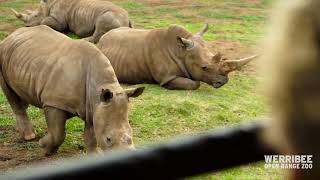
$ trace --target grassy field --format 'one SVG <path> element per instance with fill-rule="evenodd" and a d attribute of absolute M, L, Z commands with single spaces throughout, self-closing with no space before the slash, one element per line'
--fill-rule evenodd
<path fill-rule="evenodd" d="M 146 89 L 144 94 L 138 98 L 130 100 L 130 122 L 133 128 L 135 145 L 140 146 L 161 142 L 173 137 L 189 134 L 196 134 L 211 129 L 234 126 L 240 123 L 252 121 L 268 114 L 268 110 L 257 90 L 258 78 L 253 66 L 232 74 L 228 84 L 219 89 L 215 89 L 203 83 L 201 89 L 194 91 L 171 91 L 161 88 L 157 85 L 145 85 Z M 173 24 L 179 24 L 184 26 L 189 30 L 196 33 L 206 21 L 210 24 L 210 30 L 204 37 L 208 41 L 213 52 L 220 51 L 228 58 L 239 58 L 253 53 L 258 50 L 257 45 L 263 34 L 272 0 L 170 0 L 139 0 L 135 1 L 125 0 L 114 0 L 115 3 L 127 9 L 137 28 L 154 28 L 167 26 Z M 24 142 L 18 139 L 14 127 L 14 117 L 3 93 L 0 90 L 0 156 L 7 156 L 6 152 L 10 151 L 9 155 L 20 157 L 19 153 L 27 159 L 17 159 L 11 163 L 9 162 L 15 158 L 11 156 L 6 163 L 0 160 L 0 171 L 5 171 L 16 166 L 27 164 L 45 159 L 38 155 L 40 151 L 37 142 Z M 192 179 L 282 179 L 283 174 L 279 171 L 264 169 L 263 162 L 191 178 Z M 18 10 L 24 10 L 28 8 L 35 8 L 39 0 L 0 0 L 0 41 L 16 29 L 24 25 L 10 13 L 9 8 L 14 8 Z M 68 157 L 74 154 L 84 153 L 85 149 L 82 137 L 84 124 L 77 117 L 67 122 L 67 136 L 56 157 Z M 30 106 L 28 112 L 38 137 L 42 137 L 46 132 L 45 120 L 42 111 Z"/>

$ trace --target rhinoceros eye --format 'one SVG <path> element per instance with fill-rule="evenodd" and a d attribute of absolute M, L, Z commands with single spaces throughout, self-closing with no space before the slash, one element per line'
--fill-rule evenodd
<path fill-rule="evenodd" d="M 208 69 L 208 65 L 203 65 L 201 66 L 202 70 L 207 70 Z"/>
<path fill-rule="evenodd" d="M 108 146 L 112 146 L 113 143 L 111 137 L 107 137 L 106 140 L 106 142 Z"/>

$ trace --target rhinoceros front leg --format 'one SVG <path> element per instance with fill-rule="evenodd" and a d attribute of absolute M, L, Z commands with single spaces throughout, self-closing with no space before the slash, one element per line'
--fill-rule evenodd
<path fill-rule="evenodd" d="M 87 147 L 87 152 L 90 153 L 96 152 L 96 148 L 97 144 L 95 136 L 94 131 L 93 125 L 91 125 L 88 123 L 86 123 L 85 126 L 84 137 L 85 143 Z"/>
<path fill-rule="evenodd" d="M 14 91 L 10 88 L 8 86 L 4 80 L 1 73 L 1 69 L 0 71 L 0 84 L 5 95 L 16 117 L 16 129 L 19 133 L 22 138 L 26 140 L 31 140 L 35 138 L 35 135 L 33 130 L 32 125 L 28 119 L 26 110 L 28 106 L 28 104 L 22 101 Z"/>
<path fill-rule="evenodd" d="M 112 29 L 118 28 L 121 26 L 119 21 L 114 17 L 112 13 L 106 13 L 98 18 L 95 25 L 95 30 L 93 35 L 89 37 L 85 38 L 84 39 L 88 41 L 93 43 L 97 43 L 101 37 L 103 35 L 107 32 L 111 30 Z"/>
<path fill-rule="evenodd" d="M 45 155 L 50 155 L 56 152 L 61 144 L 62 144 L 65 138 L 65 125 L 66 121 L 68 118 L 68 113 L 64 111 L 56 108 L 50 107 L 45 107 L 44 110 L 46 120 L 48 128 L 48 132 L 46 136 L 41 139 L 40 139 L 39 143 L 42 148 L 44 148 L 44 151 Z"/>
<path fill-rule="evenodd" d="M 56 19 L 50 16 L 49 16 L 45 18 L 41 21 L 41 25 L 46 25 L 60 32 L 62 32 L 65 28 L 65 26 L 57 21 Z"/>
<path fill-rule="evenodd" d="M 164 87 L 171 90 L 194 90 L 199 88 L 200 84 L 200 82 L 198 81 L 194 81 L 190 79 L 182 77 L 178 77 L 165 84 Z"/>

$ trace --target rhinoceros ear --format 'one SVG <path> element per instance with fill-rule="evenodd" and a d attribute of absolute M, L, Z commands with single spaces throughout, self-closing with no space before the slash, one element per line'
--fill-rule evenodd
<path fill-rule="evenodd" d="M 194 48 L 195 46 L 193 41 L 188 39 L 183 38 L 179 36 L 177 36 L 178 45 L 183 48 L 187 50 L 190 50 Z"/>
<path fill-rule="evenodd" d="M 106 102 L 110 101 L 113 97 L 113 93 L 108 89 L 103 89 L 101 90 L 100 101 L 102 102 Z"/>
<path fill-rule="evenodd" d="M 126 93 L 128 97 L 136 97 L 140 96 L 143 92 L 145 88 L 146 87 L 137 87 L 139 88 L 134 88 L 126 89 L 125 92 Z"/>

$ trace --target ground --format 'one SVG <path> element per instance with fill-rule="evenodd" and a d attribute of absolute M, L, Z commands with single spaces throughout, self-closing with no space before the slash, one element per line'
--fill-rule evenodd
<path fill-rule="evenodd" d="M 258 62 L 253 62 L 238 72 L 232 73 L 228 84 L 219 89 L 215 89 L 203 83 L 197 91 L 170 91 L 162 88 L 157 85 L 146 85 L 145 93 L 141 97 L 131 100 L 129 119 L 133 128 L 135 145 L 139 147 L 149 144 L 162 142 L 173 137 L 189 134 L 197 134 L 212 129 L 232 126 L 256 120 L 268 115 L 268 109 L 264 102 L 263 97 L 258 90 L 259 74 L 255 66 Z M 226 58 L 240 58 L 259 53 L 259 45 L 264 33 L 268 18 L 272 0 L 135 0 L 114 0 L 112 1 L 128 10 L 131 18 L 134 22 L 136 28 L 152 28 L 163 27 L 173 24 L 179 24 L 185 26 L 189 31 L 198 32 L 205 22 L 209 22 L 210 28 L 205 37 L 213 53 L 220 51 Z M 79 155 L 85 155 L 85 149 L 83 141 L 83 122 L 77 118 L 67 121 L 67 138 L 57 154 L 51 157 L 44 157 L 37 143 L 38 139 L 46 133 L 45 121 L 41 110 L 31 107 L 27 111 L 36 131 L 37 139 L 30 142 L 25 142 L 19 138 L 14 127 L 15 119 L 6 99 L 0 89 L 0 174 L 18 168 L 29 167 L 35 163 L 44 162 L 49 162 L 55 159 Z M 277 170 L 264 169 L 262 162 L 222 171 L 194 177 L 190 179 L 282 179 L 283 173 Z M 19 21 L 11 14 L 9 7 L 20 11 L 36 8 L 39 0 L 0 0 L 0 41 L 16 29 L 24 25 Z M 75 37 L 72 33 L 67 35 Z"/>

